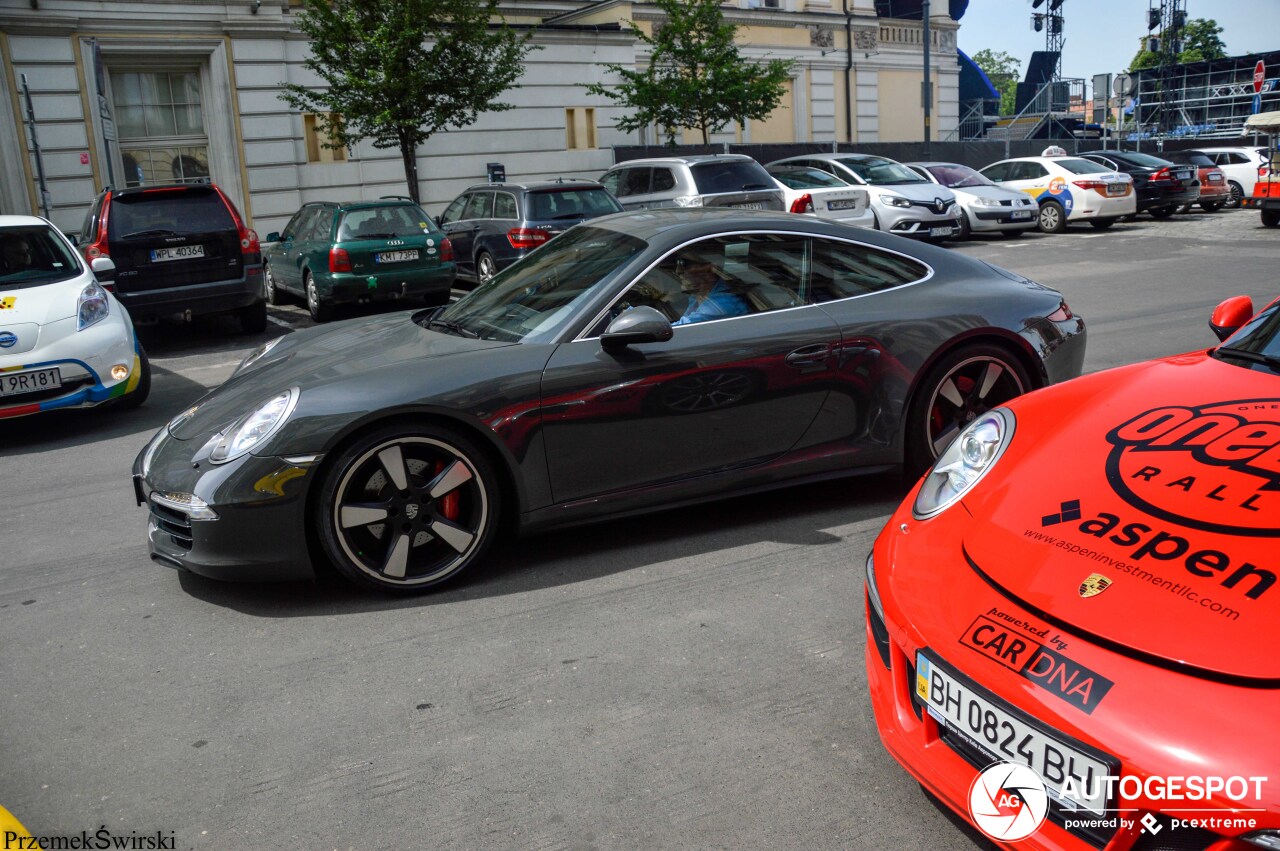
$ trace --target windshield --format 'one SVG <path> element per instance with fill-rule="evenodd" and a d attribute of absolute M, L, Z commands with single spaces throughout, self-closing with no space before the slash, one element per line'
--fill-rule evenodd
<path fill-rule="evenodd" d="M 875 185 L 896 185 L 928 183 L 928 181 L 905 166 L 895 161 L 877 157 L 846 157 L 837 161 L 866 182 Z"/>
<path fill-rule="evenodd" d="M 1280 372 L 1280 303 L 1262 312 L 1253 318 L 1216 351 L 1218 357 L 1226 362 L 1252 369 Z M 1244 358 L 1231 352 L 1245 353 Z M 1250 353 L 1258 357 L 1249 358 Z"/>
<path fill-rule="evenodd" d="M 0 291 L 51 283 L 67 280 L 80 274 L 81 268 L 79 260 L 63 241 L 46 224 L 0 228 Z"/>
<path fill-rule="evenodd" d="M 226 232 L 237 233 L 237 227 L 226 205 L 214 191 L 206 187 L 190 187 L 179 190 L 159 189 L 125 193 L 112 197 L 108 222 L 108 236 L 110 240 L 170 234 Z"/>
<path fill-rule="evenodd" d="M 942 185 L 949 188 L 962 188 L 982 186 L 995 186 L 993 182 L 970 167 L 959 165 L 939 165 L 926 168 L 938 181 Z"/>
<path fill-rule="evenodd" d="M 697 163 L 690 168 L 698 194 L 712 194 L 773 189 L 777 188 L 761 164 L 751 160 L 728 160 Z"/>
<path fill-rule="evenodd" d="M 788 188 L 797 189 L 822 188 L 844 188 L 849 184 L 827 173 L 817 169 L 806 167 L 777 167 L 768 170 L 772 176 Z"/>
<path fill-rule="evenodd" d="M 645 241 L 629 235 L 601 228 L 580 225 L 565 232 L 431 318 L 432 325 L 446 325 L 462 335 L 497 341 L 542 341 L 553 337 L 595 285 L 620 268 L 648 245 Z"/>
<path fill-rule="evenodd" d="M 338 241 L 346 241 L 366 239 L 386 239 L 418 235 L 432 230 L 429 217 L 417 205 L 399 205 L 351 210 L 343 215 L 338 235 Z"/>
<path fill-rule="evenodd" d="M 1092 161 L 1079 158 L 1053 158 L 1053 163 L 1074 174 L 1087 174 L 1114 173 L 1113 170 Z"/>

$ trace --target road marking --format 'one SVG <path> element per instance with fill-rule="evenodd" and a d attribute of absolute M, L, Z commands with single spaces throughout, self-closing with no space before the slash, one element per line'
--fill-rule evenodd
<path fill-rule="evenodd" d="M 237 366 L 243 359 L 238 359 L 211 364 L 208 364 L 186 368 L 181 372 L 191 372 L 211 370 Z"/>
<path fill-rule="evenodd" d="M 292 324 L 274 316 L 268 315 L 268 321 L 276 325 L 292 330 L 295 326 Z"/>
<path fill-rule="evenodd" d="M 1105 233 L 1099 233 L 1097 234 L 1083 235 L 1078 238 L 1083 239 L 1088 239 L 1101 238 L 1109 235 Z"/>

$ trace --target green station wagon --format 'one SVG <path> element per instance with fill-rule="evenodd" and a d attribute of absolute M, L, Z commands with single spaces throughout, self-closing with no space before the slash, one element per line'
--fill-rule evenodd
<path fill-rule="evenodd" d="M 330 319 L 335 305 L 379 301 L 415 301 L 434 304 L 447 303 L 456 272 L 451 243 L 421 208 L 405 198 L 345 203 L 307 203 L 290 220 L 282 232 L 268 234 L 263 246 L 265 293 L 270 304 L 279 304 L 288 292 L 304 298 L 311 316 L 318 322 Z"/>

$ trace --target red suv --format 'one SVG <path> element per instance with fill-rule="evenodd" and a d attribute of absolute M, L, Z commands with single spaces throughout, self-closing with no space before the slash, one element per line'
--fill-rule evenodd
<path fill-rule="evenodd" d="M 95 200 L 83 223 L 79 244 L 87 261 L 109 256 L 115 272 L 99 276 L 136 320 L 175 315 L 190 316 L 234 312 L 246 334 L 264 331 L 267 318 L 260 244 L 257 234 L 245 224 L 236 207 L 215 184 L 201 183 L 104 190 Z"/>

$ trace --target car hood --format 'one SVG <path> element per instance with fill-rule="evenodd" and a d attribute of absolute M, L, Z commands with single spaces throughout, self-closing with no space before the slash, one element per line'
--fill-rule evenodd
<path fill-rule="evenodd" d="M 916 184 L 882 185 L 870 184 L 869 188 L 881 194 L 893 194 L 900 195 L 914 201 L 932 202 L 938 197 L 949 203 L 955 200 L 954 193 L 949 189 L 938 184 L 927 182 Z"/>
<path fill-rule="evenodd" d="M 171 435 L 181 440 L 208 437 L 281 392 L 296 386 L 305 401 L 307 392 L 330 384 L 355 380 L 399 366 L 417 371 L 424 368 L 424 363 L 516 345 L 512 343 L 471 339 L 427 329 L 411 320 L 415 313 L 401 312 L 316 327 L 291 334 L 248 369 L 238 373 L 197 403 L 195 413 L 169 430 Z"/>
<path fill-rule="evenodd" d="M 86 275 L 80 275 L 69 280 L 53 283 L 16 288 L 0 288 L 0 328 L 12 324 L 29 324 L 44 325 L 76 315 L 79 295 L 92 279 Z M 121 309 L 113 300 L 112 306 L 113 310 Z"/>
<path fill-rule="evenodd" d="M 991 199 L 1001 201 L 1010 201 L 1016 204 L 1028 196 L 1024 193 L 997 186 L 976 186 L 972 187 L 956 188 L 951 190 L 959 199 L 975 198 Z"/>
<path fill-rule="evenodd" d="M 999 590 L 1047 620 L 1117 650 L 1204 676 L 1280 684 L 1280 659 L 1274 652 L 1280 631 L 1280 376 L 1222 363 L 1200 352 L 1097 374 L 1015 401 L 1016 433 L 1003 458 L 963 503 L 978 520 L 963 536 L 964 552 L 971 566 Z"/>

